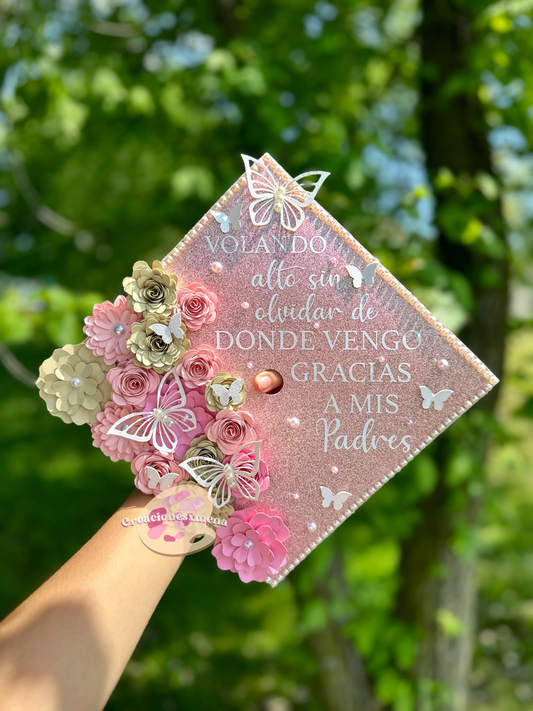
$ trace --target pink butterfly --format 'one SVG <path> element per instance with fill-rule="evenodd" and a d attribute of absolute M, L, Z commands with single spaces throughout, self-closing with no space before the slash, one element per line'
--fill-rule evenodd
<path fill-rule="evenodd" d="M 151 411 L 131 413 L 121 418 L 109 429 L 108 434 L 113 434 L 140 442 L 150 442 L 160 453 L 169 454 L 174 452 L 178 444 L 178 437 L 172 429 L 176 424 L 184 433 L 193 430 L 197 425 L 196 417 L 192 411 L 183 407 L 186 402 L 186 397 L 181 380 L 173 368 L 161 379 L 158 390 L 156 407 Z M 169 385 L 163 393 L 164 385 L 171 378 Z"/>

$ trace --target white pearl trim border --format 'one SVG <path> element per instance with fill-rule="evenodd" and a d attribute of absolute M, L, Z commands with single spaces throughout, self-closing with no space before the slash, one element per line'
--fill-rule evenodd
<path fill-rule="evenodd" d="M 282 573 L 272 577 L 267 577 L 265 581 L 273 588 L 275 587 L 324 540 L 371 497 L 378 490 L 398 473 L 439 435 L 446 429 L 468 409 L 472 407 L 477 401 L 492 389 L 494 385 L 488 384 L 485 389 L 481 390 L 478 395 L 465 403 L 464 407 L 460 408 L 435 429 L 422 443 L 397 466 L 368 489 L 356 503 L 344 510 L 337 520 L 312 542 L 305 552 L 296 558 L 294 563 L 287 566 Z"/>

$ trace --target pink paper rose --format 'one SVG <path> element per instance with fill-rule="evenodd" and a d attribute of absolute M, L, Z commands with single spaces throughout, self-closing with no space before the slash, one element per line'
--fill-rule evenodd
<path fill-rule="evenodd" d="M 176 366 L 176 371 L 185 385 L 191 388 L 203 386 L 210 382 L 220 371 L 222 364 L 221 360 L 210 346 L 204 345 L 186 352 L 181 363 Z"/>
<path fill-rule="evenodd" d="M 178 439 L 178 444 L 173 454 L 175 458 L 181 460 L 188 449 L 192 440 L 204 432 L 209 423 L 213 421 L 213 414 L 206 409 L 204 393 L 206 388 L 192 389 L 185 387 L 186 401 L 182 408 L 191 410 L 196 418 L 196 426 L 189 431 L 185 432 L 176 423 L 172 428 Z M 145 411 L 150 411 L 157 407 L 157 392 L 152 392 L 147 399 L 145 407 Z M 163 393 L 167 386 L 163 386 Z"/>
<path fill-rule="evenodd" d="M 287 551 L 283 543 L 289 537 L 290 532 L 279 517 L 267 515 L 252 508 L 248 508 L 233 513 L 227 520 L 227 526 L 222 526 L 217 529 L 216 540 L 212 552 L 217 560 L 218 567 L 223 570 L 230 570 L 239 574 L 240 579 L 244 582 L 256 581 L 263 582 L 270 576 L 277 574 L 287 561 Z"/>
<path fill-rule="evenodd" d="M 97 414 L 97 422 L 91 425 L 93 440 L 93 446 L 100 448 L 104 454 L 114 461 L 124 460 L 130 463 L 136 455 L 149 449 L 148 443 L 135 441 L 115 434 L 108 434 L 109 429 L 121 418 L 135 411 L 135 409 L 129 405 L 122 407 L 113 402 L 108 402 L 105 407 L 104 411 Z"/>
<path fill-rule="evenodd" d="M 134 357 L 126 346 L 127 341 L 131 334 L 131 324 L 140 320 L 142 315 L 136 313 L 127 306 L 127 302 L 125 296 L 118 296 L 113 303 L 106 301 L 94 306 L 92 315 L 85 318 L 84 332 L 88 337 L 86 341 L 87 347 L 97 355 L 102 356 L 107 365 L 123 362 Z"/>
<path fill-rule="evenodd" d="M 182 320 L 188 329 L 195 331 L 199 329 L 204 324 L 210 324 L 216 319 L 216 307 L 218 303 L 218 298 L 215 294 L 199 283 L 193 283 L 186 288 L 179 291 L 177 295 L 177 299 L 178 305 L 181 311 Z"/>
<path fill-rule="evenodd" d="M 257 436 L 253 427 L 254 421 L 252 415 L 245 411 L 236 412 L 229 410 L 224 410 L 217 413 L 215 420 L 206 425 L 205 433 L 209 439 L 217 445 L 224 454 L 231 455 L 245 444 L 253 441 L 257 441 Z"/>
<path fill-rule="evenodd" d="M 259 491 L 261 493 L 267 489 L 269 485 L 269 474 L 268 465 L 262 460 L 260 459 L 258 471 L 255 477 L 259 484 Z M 255 459 L 254 454 L 254 447 L 247 447 L 239 454 L 239 458 L 243 457 L 242 461 L 247 461 L 254 462 Z M 246 499 L 239 491 L 238 487 L 236 487 L 232 490 L 232 494 L 239 499 Z M 228 464 L 232 460 L 230 455 L 223 460 L 223 464 Z"/>
<path fill-rule="evenodd" d="M 147 467 L 151 467 L 156 470 L 160 477 L 165 477 L 169 474 L 176 475 L 172 481 L 168 480 L 169 486 L 176 486 L 180 481 L 184 481 L 189 478 L 187 473 L 179 467 L 179 464 L 172 455 L 166 456 L 156 451 L 152 451 L 139 454 L 133 460 L 131 464 L 132 471 L 135 476 L 135 486 L 144 493 L 157 495 L 162 492 L 159 483 L 153 488 L 150 487 L 150 479 L 147 471 Z"/>
<path fill-rule="evenodd" d="M 148 394 L 157 389 L 160 381 L 160 376 L 151 369 L 147 369 L 139 366 L 133 361 L 129 361 L 112 369 L 107 374 L 107 378 L 112 387 L 112 397 L 115 403 L 119 405 L 130 405 L 137 409 L 143 410 Z"/>

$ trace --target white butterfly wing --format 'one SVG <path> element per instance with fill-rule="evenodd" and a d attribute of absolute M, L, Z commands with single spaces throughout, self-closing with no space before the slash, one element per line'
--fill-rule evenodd
<path fill-rule="evenodd" d="M 378 264 L 376 261 L 367 265 L 362 272 L 362 276 L 367 286 L 372 286 L 374 283 L 374 277 Z"/>
<path fill-rule="evenodd" d="M 168 327 L 169 330 L 176 338 L 181 339 L 185 336 L 183 329 L 181 327 L 181 314 L 178 310 L 178 312 L 172 316 L 169 322 Z"/>
<path fill-rule="evenodd" d="M 284 195 L 281 208 L 281 223 L 284 228 L 290 231 L 294 232 L 299 229 L 305 218 L 303 210 L 298 201 L 291 197 Z"/>
<path fill-rule="evenodd" d="M 233 229 L 240 229 L 241 225 L 240 218 L 242 207 L 240 204 L 235 204 L 232 208 L 229 215 L 229 221 Z"/>
<path fill-rule="evenodd" d="M 220 401 L 223 406 L 228 406 L 230 399 L 230 393 L 228 389 L 222 385 L 218 384 L 212 384 L 212 388 L 216 396 Z"/>
<path fill-rule="evenodd" d="M 165 344 L 169 344 L 172 343 L 172 336 L 170 328 L 166 325 L 161 323 L 155 323 L 148 328 L 162 338 Z"/>
<path fill-rule="evenodd" d="M 348 492 L 342 491 L 333 496 L 333 503 L 334 509 L 338 511 L 341 510 L 342 506 L 351 495 L 352 494 Z"/>
<path fill-rule="evenodd" d="M 219 461 L 209 457 L 199 456 L 185 460 L 179 466 L 186 470 L 195 481 L 205 488 L 207 488 L 214 484 L 218 483 L 223 476 L 223 466 Z"/>
<path fill-rule="evenodd" d="M 231 397 L 233 402 L 238 405 L 242 399 L 242 390 L 244 383 L 244 379 L 238 379 L 232 383 L 229 388 L 228 393 Z"/>
<path fill-rule="evenodd" d="M 230 463 L 234 470 L 240 471 L 251 477 L 255 477 L 259 469 L 260 459 L 260 451 L 261 441 L 254 441 L 243 445 L 234 453 L 230 462 Z M 251 447 L 254 447 L 253 455 L 253 459 L 249 459 L 249 453 L 246 453 L 244 450 Z"/>
<path fill-rule="evenodd" d="M 260 493 L 260 489 L 259 482 L 254 478 L 240 471 L 236 471 L 234 475 L 237 483 L 236 486 L 244 497 L 251 500 L 258 500 Z"/>
<path fill-rule="evenodd" d="M 362 283 L 362 274 L 360 270 L 356 266 L 350 265 L 346 265 L 346 269 L 353 281 L 353 286 L 358 289 Z"/>
<path fill-rule="evenodd" d="M 230 219 L 224 212 L 220 211 L 212 210 L 211 212 L 220 226 L 223 233 L 228 233 L 230 228 Z"/>
<path fill-rule="evenodd" d="M 285 187 L 285 194 L 287 198 L 290 198 L 296 202 L 303 208 L 307 207 L 315 198 L 318 191 L 330 173 L 321 171 L 311 171 L 299 175 L 288 183 Z"/>
<path fill-rule="evenodd" d="M 169 454 L 174 452 L 178 443 L 178 437 L 171 428 L 160 421 L 156 419 L 153 431 L 152 441 L 153 446 L 159 451 L 165 454 Z M 177 418 L 173 417 L 174 421 Z"/>
<path fill-rule="evenodd" d="M 248 187 L 253 198 L 271 198 L 273 201 L 275 192 L 279 184 L 264 163 L 249 156 L 242 154 L 243 161 L 245 166 Z"/>
<path fill-rule="evenodd" d="M 425 386 L 420 385 L 420 389 L 423 399 L 422 405 L 423 409 L 429 409 L 433 401 L 434 396 L 431 390 Z"/>
<path fill-rule="evenodd" d="M 274 204 L 274 196 L 268 196 L 266 197 L 258 198 L 251 202 L 249 209 L 250 217 L 254 226 L 263 226 L 269 223 L 272 219 Z"/>
<path fill-rule="evenodd" d="M 196 428 L 197 424 L 196 416 L 190 409 L 184 408 L 186 401 L 186 397 L 181 380 L 173 368 L 164 377 L 160 383 L 158 391 L 157 406 L 164 411 L 183 432 L 187 432 Z M 169 433 L 166 440 L 167 444 L 174 441 L 175 435 Z M 163 386 L 170 377 L 170 384 L 162 396 Z M 161 426 L 166 429 L 171 429 L 163 425 Z"/>
<path fill-rule="evenodd" d="M 329 507 L 333 500 L 334 500 L 333 493 L 328 487 L 320 486 L 321 491 L 323 498 L 322 504 L 324 508 L 325 508 Z"/>
<path fill-rule="evenodd" d="M 148 476 L 148 485 L 150 489 L 155 489 L 160 480 L 159 474 L 155 468 L 148 466 L 146 468 L 146 472 Z"/>
<path fill-rule="evenodd" d="M 434 406 L 435 410 L 440 411 L 443 409 L 444 401 L 445 403 L 454 391 L 447 389 L 443 389 L 434 395 L 433 398 Z"/>
<path fill-rule="evenodd" d="M 155 426 L 156 420 L 151 412 L 135 412 L 127 415 L 121 418 L 110 427 L 107 434 L 112 434 L 136 441 L 141 442 L 146 442 L 150 440 Z"/>

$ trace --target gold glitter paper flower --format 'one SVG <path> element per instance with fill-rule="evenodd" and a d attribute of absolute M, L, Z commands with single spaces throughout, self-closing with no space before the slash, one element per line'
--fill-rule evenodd
<path fill-rule="evenodd" d="M 96 355 L 83 344 L 68 345 L 54 351 L 51 357 L 44 361 L 40 367 L 37 385 L 41 396 L 45 402 L 50 413 L 61 418 L 65 422 L 79 425 L 96 422 L 98 413 L 102 411 L 111 396 L 111 386 L 105 377 L 110 368 L 101 357 Z"/>
<path fill-rule="evenodd" d="M 220 372 L 211 382 L 206 388 L 205 397 L 207 409 L 213 412 L 218 412 L 224 410 L 233 410 L 244 405 L 246 398 L 246 393 L 242 381 L 225 372 Z"/>
<path fill-rule="evenodd" d="M 165 273 L 162 264 L 158 261 L 154 261 L 151 268 L 145 261 L 139 261 L 134 264 L 132 277 L 126 277 L 123 281 L 123 287 L 126 293 L 129 307 L 138 313 L 146 314 L 156 314 L 162 317 L 169 317 L 177 305 L 176 296 L 177 276 Z"/>
<path fill-rule="evenodd" d="M 158 335 L 151 330 L 151 326 L 158 323 L 168 324 L 169 319 L 162 318 L 150 313 L 143 321 L 132 324 L 130 338 L 127 342 L 127 346 L 134 355 L 137 364 L 146 368 L 151 368 L 158 373 L 163 373 L 181 361 L 190 344 L 186 337 L 179 339 L 171 332 L 172 339 L 168 344 L 162 336 Z"/>
<path fill-rule="evenodd" d="M 184 460 L 196 457 L 208 457 L 216 460 L 222 462 L 226 455 L 212 442 L 204 434 L 193 439 L 190 443 L 190 447 L 185 454 L 183 458 Z"/>

